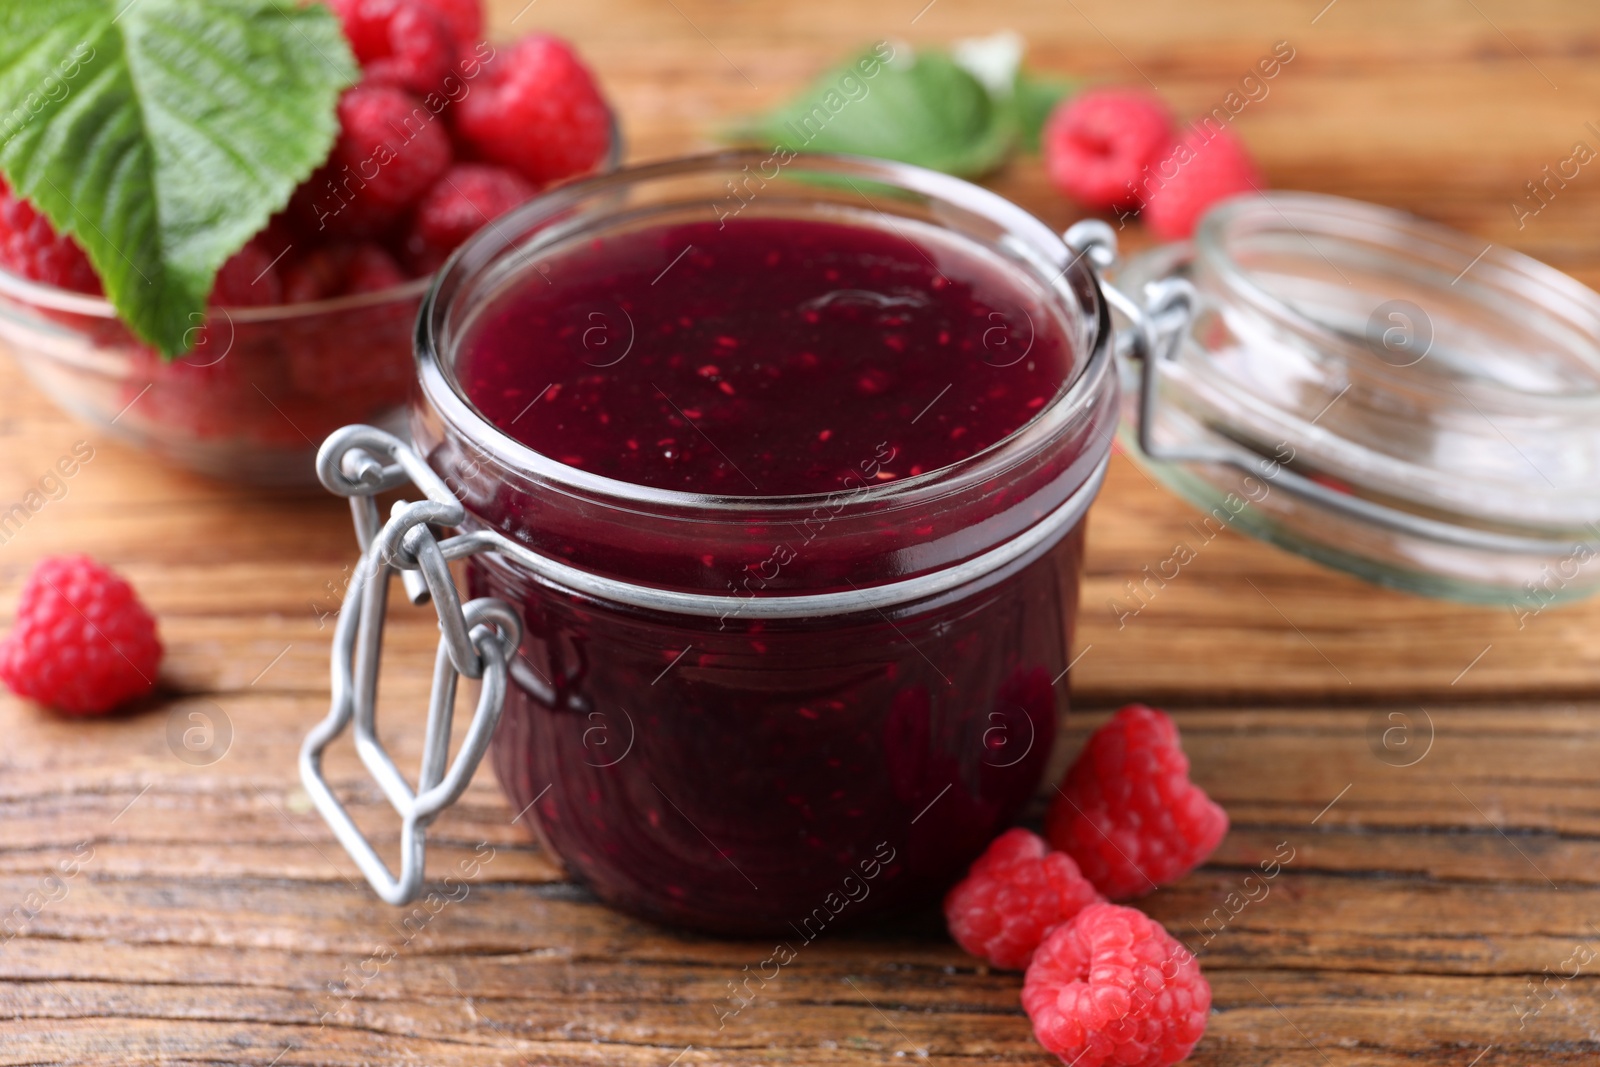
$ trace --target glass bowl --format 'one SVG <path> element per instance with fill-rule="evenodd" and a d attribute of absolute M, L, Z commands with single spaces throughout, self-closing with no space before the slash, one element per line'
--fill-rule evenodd
<path fill-rule="evenodd" d="M 213 308 L 194 334 L 194 349 L 181 359 L 166 361 L 126 329 L 106 300 L 30 281 L 0 270 L 0 339 L 32 381 L 64 411 L 172 464 L 212 476 L 262 485 L 311 485 L 317 444 L 331 431 L 353 420 L 399 427 L 413 376 L 410 332 L 430 278 L 422 277 L 384 291 L 311 303 L 259 308 Z"/>
<path fill-rule="evenodd" d="M 193 349 L 184 357 L 168 362 L 121 324 L 108 300 L 32 281 L 0 269 L 0 341 L 35 384 L 61 408 L 85 422 L 177 466 L 215 477 L 256 485 L 293 487 L 316 485 L 315 454 L 322 439 L 339 427 L 355 421 L 403 432 L 406 405 L 414 379 L 412 333 L 421 301 L 432 280 L 426 276 L 372 293 L 283 306 L 211 309 L 192 334 Z M 620 129 L 613 115 L 611 148 L 595 172 L 615 171 L 623 153 Z"/>

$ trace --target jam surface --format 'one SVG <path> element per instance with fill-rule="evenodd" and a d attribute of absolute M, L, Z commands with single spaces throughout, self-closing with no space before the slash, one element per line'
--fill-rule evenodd
<path fill-rule="evenodd" d="M 1039 412 L 1072 376 L 1072 350 L 1063 325 L 1039 292 L 1019 282 L 1016 270 L 928 229 L 909 238 L 905 221 L 890 229 L 815 218 L 753 219 L 644 227 L 568 246 L 538 265 L 544 284 L 529 280 L 489 306 L 463 343 L 456 371 L 464 393 L 487 419 L 509 435 L 561 463 L 633 484 L 714 495 L 767 496 L 830 492 L 853 472 L 867 470 L 877 482 L 912 477 L 950 465 L 1001 441 Z"/>

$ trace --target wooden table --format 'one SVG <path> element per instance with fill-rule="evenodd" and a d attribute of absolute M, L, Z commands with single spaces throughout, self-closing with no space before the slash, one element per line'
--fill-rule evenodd
<path fill-rule="evenodd" d="M 1051 1062 L 1032 1040 L 1013 975 L 986 972 L 947 941 L 934 916 L 817 943 L 721 1032 L 711 1006 L 764 945 L 715 941 L 654 928 L 599 907 L 521 832 L 487 773 L 437 825 L 431 869 L 442 876 L 483 841 L 496 850 L 465 898 L 409 931 L 369 891 L 309 805 L 295 775 L 296 746 L 325 709 L 329 619 L 353 553 L 344 505 L 320 494 L 271 498 L 161 469 L 59 415 L 7 366 L 0 370 L 0 501 L 18 500 L 77 439 L 92 441 L 96 457 L 0 553 L 8 603 L 34 558 L 51 551 L 87 550 L 123 569 L 158 614 L 169 651 L 161 701 L 106 721 L 67 722 L 6 699 L 0 710 L 0 1062 L 329 1064 L 726 1063 Z M 1166 557 L 1192 513 L 1118 458 L 1091 519 L 1071 745 L 1124 700 L 1157 700 L 1177 712 L 1198 779 L 1232 814 L 1233 830 L 1209 865 L 1144 905 L 1201 953 L 1217 1006 L 1196 1064 L 1592 1064 L 1600 1054 L 1600 717 L 1600 604 L 1545 611 L 1530 619 L 1384 592 L 1227 533 L 1120 630 L 1106 604 L 1143 565 Z M 1030 37 L 1035 65 L 1103 80 L 1154 83 L 1183 111 L 1208 110 L 1280 39 L 1297 57 L 1238 121 L 1273 181 L 1411 208 L 1600 281 L 1600 173 L 1585 171 L 1520 230 L 1508 203 L 1600 120 L 1600 17 L 1589 0 L 1454 0 L 1402 5 L 1373 0 L 1138 0 L 739 3 L 732 0 L 541 0 L 504 0 L 496 6 L 498 32 L 550 29 L 578 40 L 622 110 L 633 158 L 657 158 L 704 146 L 714 122 L 783 98 L 845 49 L 883 37 L 936 41 L 1012 27 Z M 433 625 L 421 611 L 395 624 L 385 697 L 393 709 L 421 708 Z M 205 767 L 180 762 L 168 740 L 196 711 L 232 730 L 227 756 Z M 993 183 L 1059 227 L 1074 217 L 1027 159 Z M 1219 925 L 1216 911 L 1280 842 L 1295 852 L 1268 894 Z M 332 771 L 364 823 L 394 843 L 388 810 L 346 752 Z M 408 766 L 420 743 L 420 716 L 388 715 L 393 747 Z M 1391 726 L 1411 730 L 1403 759 L 1381 744 Z M 363 960 L 386 950 L 393 958 L 363 978 Z"/>

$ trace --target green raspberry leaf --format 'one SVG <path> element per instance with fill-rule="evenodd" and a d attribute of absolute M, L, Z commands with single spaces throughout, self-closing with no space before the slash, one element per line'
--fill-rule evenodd
<path fill-rule="evenodd" d="M 339 93 L 357 78 L 357 67 L 333 13 L 321 4 L 300 6 L 291 0 L 7 0 L 0 4 L 0 169 L 17 192 L 34 203 L 58 229 L 81 243 L 121 318 L 143 339 L 169 357 L 187 350 L 220 266 L 285 206 L 295 187 L 327 158 L 337 132 L 336 105 Z"/>
<path fill-rule="evenodd" d="M 1008 101 L 995 99 L 980 80 L 944 51 L 881 45 L 824 74 L 794 101 L 732 132 L 736 140 L 783 146 L 795 151 L 848 153 L 897 160 L 968 177 L 981 176 L 1002 163 L 1016 142 L 1015 114 Z"/>

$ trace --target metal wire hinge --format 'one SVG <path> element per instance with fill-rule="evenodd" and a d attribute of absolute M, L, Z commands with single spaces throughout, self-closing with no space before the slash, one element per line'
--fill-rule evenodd
<path fill-rule="evenodd" d="M 1169 278 L 1147 284 L 1142 304 L 1103 278 L 1119 262 L 1115 232 L 1104 220 L 1082 220 L 1064 233 L 1064 240 L 1073 251 L 1088 258 L 1102 278 L 1101 288 L 1110 306 L 1131 324 L 1131 329 L 1117 331 L 1115 342 L 1118 359 L 1136 358 L 1141 364 L 1140 415 L 1136 429 L 1140 449 L 1151 458 L 1174 462 L 1234 462 L 1234 454 L 1202 445 L 1176 447 L 1156 442 L 1154 433 L 1161 381 L 1166 363 L 1176 359 L 1184 339 L 1200 308 L 1200 297 L 1191 283 L 1183 279 Z"/>
<path fill-rule="evenodd" d="M 418 895 L 423 879 L 426 830 L 434 819 L 462 794 L 486 751 L 504 707 L 509 663 L 522 641 L 520 621 L 509 603 L 491 597 L 462 603 L 447 562 L 484 549 L 452 537 L 441 545 L 431 527 L 457 527 L 465 517 L 464 508 L 442 481 L 411 448 L 392 435 L 369 426 L 355 425 L 337 431 L 323 443 L 316 460 L 319 478 L 330 491 L 349 498 L 362 555 L 346 591 L 334 634 L 331 661 L 332 694 L 329 715 L 307 735 L 298 759 L 302 781 L 313 802 L 378 895 L 391 904 L 406 904 Z M 389 584 L 398 572 L 414 604 L 432 601 L 441 629 L 420 768 L 414 791 L 376 736 L 375 702 Z M 401 867 L 394 876 L 331 790 L 322 771 L 323 750 L 353 722 L 358 755 L 401 818 Z M 480 696 L 455 761 L 448 760 L 457 685 L 461 676 L 482 681 Z M 375 494 L 412 482 L 427 499 L 396 502 L 387 521 L 381 523 Z"/>

